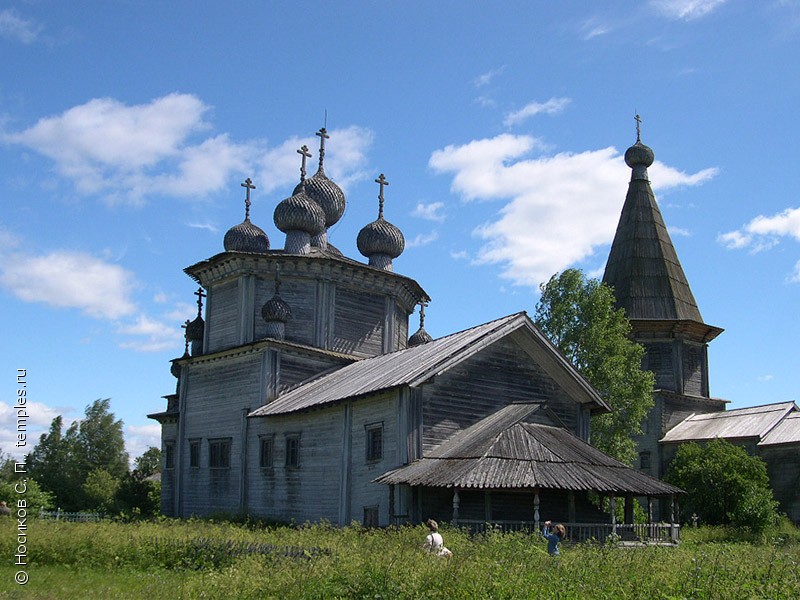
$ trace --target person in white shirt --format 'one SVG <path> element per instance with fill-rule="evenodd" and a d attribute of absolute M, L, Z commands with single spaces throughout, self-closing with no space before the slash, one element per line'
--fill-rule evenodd
<path fill-rule="evenodd" d="M 441 557 L 447 557 L 452 556 L 452 552 L 444 546 L 443 538 L 438 531 L 438 524 L 434 519 L 429 519 L 425 522 L 430 531 L 430 532 L 426 537 L 423 547 L 426 550 L 431 553 Z"/>

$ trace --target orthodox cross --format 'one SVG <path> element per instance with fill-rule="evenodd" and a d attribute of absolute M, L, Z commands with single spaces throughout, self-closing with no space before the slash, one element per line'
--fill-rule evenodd
<path fill-rule="evenodd" d="M 642 120 L 639 114 L 636 114 L 634 118 L 636 122 L 637 142 L 640 142 L 640 128 Z"/>
<path fill-rule="evenodd" d="M 382 172 L 379 177 L 374 181 L 379 184 L 380 188 L 379 195 L 379 218 L 383 218 L 384 200 L 384 187 L 390 184 Z"/>
<path fill-rule="evenodd" d="M 311 157 L 313 155 L 309 151 L 308 146 L 304 145 L 299 149 L 297 151 L 298 154 L 301 154 L 302 158 L 301 171 L 301 177 L 300 179 L 302 183 L 305 180 L 306 174 L 306 159 Z"/>
<path fill-rule="evenodd" d="M 425 307 L 427 303 L 425 302 L 421 302 L 419 303 L 420 307 L 420 328 L 424 328 L 425 312 Z"/>
<path fill-rule="evenodd" d="M 190 321 L 187 319 L 183 325 L 180 327 L 185 330 L 184 331 L 185 345 L 185 356 L 188 356 L 189 352 L 188 347 L 189 349 L 188 328 Z"/>
<path fill-rule="evenodd" d="M 204 291 L 202 287 L 199 287 L 197 291 L 193 293 L 198 297 L 197 303 L 198 309 L 198 317 L 201 317 L 202 309 L 202 305 L 203 299 L 208 295 Z"/>
<path fill-rule="evenodd" d="M 246 198 L 245 202 L 246 208 L 246 219 L 249 219 L 249 210 L 251 205 L 250 196 L 250 190 L 257 188 L 252 182 L 249 176 L 241 186 L 246 188 Z"/>
<path fill-rule="evenodd" d="M 325 127 L 323 127 L 315 134 L 320 137 L 319 165 L 320 170 L 322 170 L 325 151 L 325 140 L 330 138 Z"/>

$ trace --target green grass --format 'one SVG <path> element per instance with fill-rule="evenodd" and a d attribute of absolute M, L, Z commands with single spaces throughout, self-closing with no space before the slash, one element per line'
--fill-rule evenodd
<path fill-rule="evenodd" d="M 389 530 L 339 529 L 319 524 L 297 528 L 238 525 L 224 522 L 184 521 L 79 524 L 32 521 L 28 533 L 30 583 L 22 587 L 14 583 L 15 522 L 7 519 L 0 523 L 0 598 L 143 598 L 150 600 L 181 598 L 453 598 L 474 599 L 487 598 L 650 598 L 800 598 L 800 532 L 785 524 L 770 537 L 748 537 L 727 529 L 687 529 L 680 547 L 621 548 L 584 545 L 564 548 L 560 560 L 547 556 L 542 542 L 521 534 L 496 534 L 471 538 L 466 532 L 445 528 L 442 534 L 455 555 L 450 559 L 437 559 L 420 550 L 426 531 L 422 526 Z M 325 549 L 325 553 L 295 559 L 279 553 L 261 554 L 265 544 Z"/>

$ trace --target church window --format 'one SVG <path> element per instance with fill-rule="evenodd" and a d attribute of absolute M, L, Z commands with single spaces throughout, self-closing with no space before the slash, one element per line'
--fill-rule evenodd
<path fill-rule="evenodd" d="M 383 423 L 366 425 L 366 461 L 380 461 L 383 457 Z"/>
<path fill-rule="evenodd" d="M 231 438 L 226 438 L 222 439 L 209 440 L 209 468 L 225 469 L 230 468 Z"/>
<path fill-rule="evenodd" d="M 379 527 L 379 506 L 365 506 L 363 510 L 363 526 L 367 528 L 375 528 Z"/>
<path fill-rule="evenodd" d="M 192 468 L 200 468 L 200 440 L 189 440 L 189 466 Z"/>
<path fill-rule="evenodd" d="M 651 454 L 649 451 L 639 452 L 639 461 L 641 470 L 649 470 L 651 467 Z"/>
<path fill-rule="evenodd" d="M 262 437 L 260 440 L 260 458 L 259 463 L 261 468 L 272 468 L 273 464 L 273 438 L 271 437 Z"/>
<path fill-rule="evenodd" d="M 164 443 L 164 450 L 163 454 L 164 462 L 165 469 L 174 469 L 175 465 L 175 445 L 173 441 L 169 441 Z"/>
<path fill-rule="evenodd" d="M 291 434 L 286 437 L 285 467 L 299 467 L 299 456 L 300 434 Z"/>

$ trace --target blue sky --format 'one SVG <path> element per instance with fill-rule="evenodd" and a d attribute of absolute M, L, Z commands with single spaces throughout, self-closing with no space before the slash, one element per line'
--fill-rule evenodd
<path fill-rule="evenodd" d="M 727 329 L 710 347 L 711 391 L 735 407 L 797 399 L 797 310 L 800 291 L 800 173 L 796 140 L 800 137 L 800 0 L 662 0 L 646 2 L 224 2 L 70 2 L 23 0 L 0 3 L 0 312 L 1 318 L 0 449 L 19 455 L 14 447 L 16 368 L 27 369 L 30 445 L 58 413 L 69 423 L 94 399 L 110 397 L 112 410 L 125 422 L 126 444 L 133 457 L 158 440 L 158 425 L 144 416 L 166 407 L 161 397 L 175 390 L 168 361 L 184 352 L 180 324 L 195 315 L 195 284 L 181 269 L 220 252 L 225 231 L 243 219 L 243 179 L 255 182 L 251 217 L 280 249 L 285 238 L 271 223 L 274 206 L 290 194 L 299 176 L 298 146 L 319 147 L 314 132 L 327 121 L 326 171 L 346 192 L 349 208 L 329 237 L 346 255 L 359 259 L 355 235 L 377 215 L 377 174 L 386 173 L 386 218 L 402 229 L 408 243 L 394 270 L 417 279 L 433 300 L 426 312 L 426 328 L 436 337 L 520 310 L 534 311 L 540 282 L 573 265 L 600 276 L 631 176 L 621 156 L 635 140 L 635 113 L 642 114 L 642 139 L 657 155 L 649 176 L 705 322 Z"/>

